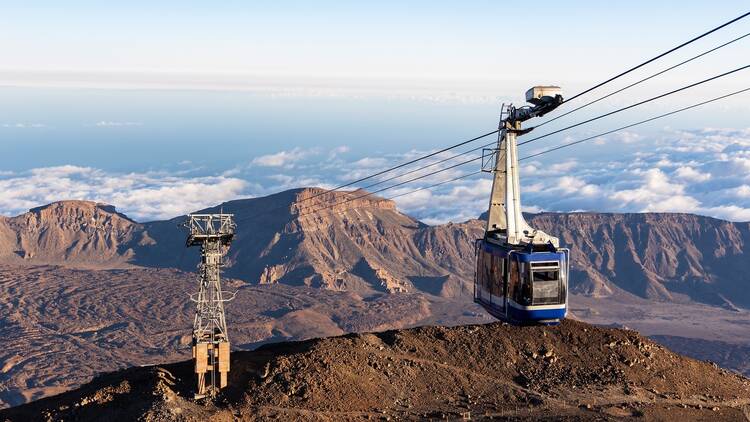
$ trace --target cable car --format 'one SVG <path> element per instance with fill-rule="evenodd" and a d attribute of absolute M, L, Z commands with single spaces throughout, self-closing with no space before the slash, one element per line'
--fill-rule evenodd
<path fill-rule="evenodd" d="M 482 306 L 493 316 L 504 321 L 520 324 L 555 324 L 567 316 L 567 284 L 569 269 L 568 249 L 561 248 L 552 248 L 539 250 L 516 248 L 479 238 L 477 245 L 477 262 L 474 300 Z"/>
<path fill-rule="evenodd" d="M 521 129 L 521 122 L 547 113 L 563 102 L 559 87 L 549 86 L 537 86 L 526 92 L 527 101 L 535 105 L 516 109 L 511 105 L 502 107 L 497 149 L 490 150 L 490 162 L 494 164 L 490 170 L 494 175 L 486 228 L 484 237 L 476 242 L 476 265 L 474 285 L 474 301 L 498 319 L 517 324 L 556 324 L 567 315 L 569 260 L 569 249 L 559 248 L 559 239 L 542 231 L 531 228 L 521 213 L 520 186 L 516 137 L 531 131 Z"/>

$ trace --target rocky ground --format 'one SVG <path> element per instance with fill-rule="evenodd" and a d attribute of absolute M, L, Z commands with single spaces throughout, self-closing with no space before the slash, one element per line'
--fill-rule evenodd
<path fill-rule="evenodd" d="M 0 420 L 199 420 L 211 417 L 215 420 L 432 420 L 487 419 L 608 420 L 615 419 L 739 421 L 750 417 L 750 380 L 714 365 L 680 356 L 630 330 L 601 328 L 570 320 L 554 327 L 515 327 L 500 323 L 451 327 L 426 327 L 267 345 L 253 352 L 233 352 L 229 387 L 212 403 L 191 399 L 193 380 L 190 362 L 135 368 L 102 375 L 79 389 L 0 412 Z"/>
<path fill-rule="evenodd" d="M 17 405 L 79 387 L 101 373 L 135 366 L 188 359 L 191 326 L 194 309 L 186 297 L 196 289 L 197 248 L 184 248 L 185 232 L 177 228 L 185 217 L 140 224 L 119 213 L 112 206 L 84 201 L 63 201 L 33 209 L 16 217 L 0 217 L 0 333 L 6 346 L 0 349 L 0 408 Z M 239 294 L 226 308 L 233 349 L 249 350 L 266 343 L 426 325 L 462 325 L 488 322 L 492 319 L 471 302 L 474 254 L 473 241 L 482 234 L 483 221 L 428 226 L 398 211 L 393 202 L 374 197 L 353 201 L 321 213 L 307 215 L 299 204 L 332 204 L 357 192 L 319 195 L 320 189 L 295 189 L 266 197 L 231 201 L 204 212 L 234 212 L 238 221 L 237 235 L 226 258 L 226 288 Z M 681 214 L 540 214 L 528 216 L 533 226 L 558 235 L 572 249 L 570 317 L 595 324 L 631 327 L 686 355 L 711 361 L 749 376 L 750 307 L 747 284 L 750 225 Z M 260 218 L 250 218 L 265 209 L 279 209 Z"/>
<path fill-rule="evenodd" d="M 0 407 L 13 406 L 78 387 L 98 374 L 132 366 L 178 361 L 190 357 L 189 343 L 194 309 L 187 295 L 196 290 L 197 274 L 165 269 L 81 270 L 47 266 L 21 268 L 0 266 L 0 333 L 4 346 L 0 350 Z M 252 349 L 264 343 L 340 335 L 348 332 L 373 331 L 429 324 L 455 325 L 491 321 L 477 305 L 461 303 L 419 293 L 379 294 L 363 297 L 354 293 L 280 285 L 252 286 L 237 280 L 226 279 L 223 287 L 238 294 L 226 307 L 233 349 Z"/>

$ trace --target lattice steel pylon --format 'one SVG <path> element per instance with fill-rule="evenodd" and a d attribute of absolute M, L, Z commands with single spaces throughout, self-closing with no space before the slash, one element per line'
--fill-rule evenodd
<path fill-rule="evenodd" d="M 201 262 L 199 266 L 199 291 L 189 297 L 197 304 L 193 329 L 193 344 L 192 348 L 197 379 L 196 399 L 215 395 L 221 388 L 226 387 L 228 374 L 230 367 L 230 345 L 224 310 L 224 302 L 234 299 L 234 293 L 222 292 L 220 280 L 220 268 L 224 257 L 235 234 L 235 225 L 232 214 L 190 214 L 185 224 L 189 231 L 186 247 L 201 246 Z"/>

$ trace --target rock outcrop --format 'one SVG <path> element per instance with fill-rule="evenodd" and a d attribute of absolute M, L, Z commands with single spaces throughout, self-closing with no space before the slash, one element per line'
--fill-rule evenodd
<path fill-rule="evenodd" d="M 143 226 L 116 212 L 113 206 L 86 201 L 62 201 L 32 209 L 26 213 L 16 217 L 0 219 L 0 261 L 21 265 L 25 263 L 42 264 L 61 264 L 80 267 L 118 267 L 127 266 L 134 256 L 134 252 L 130 245 L 134 244 L 147 245 L 153 242 L 143 230 Z"/>

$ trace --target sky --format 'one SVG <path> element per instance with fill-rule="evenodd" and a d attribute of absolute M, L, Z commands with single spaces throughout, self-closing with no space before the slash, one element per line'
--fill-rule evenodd
<path fill-rule="evenodd" d="M 495 129 L 502 103 L 522 104 L 525 89 L 538 84 L 557 84 L 570 96 L 749 10 L 746 1 L 580 2 L 428 2 L 223 2 L 219 5 L 202 2 L 84 2 L 0 1 L 3 13 L 0 40 L 0 215 L 16 215 L 36 206 L 63 199 L 87 199 L 110 203 L 137 221 L 169 218 L 228 200 L 261 196 L 298 186 L 336 186 Z M 750 221 L 750 96 L 750 92 L 522 162 L 523 202 L 527 211 L 690 212 L 736 221 Z M 525 135 L 537 136 L 750 63 L 750 36 Z M 750 69 L 683 92 L 543 139 L 520 149 L 522 157 L 750 86 Z M 487 173 L 395 198 L 400 209 L 430 224 L 474 218 L 486 208 L 491 181 Z M 748 17 L 560 108 L 561 113 L 750 32 Z M 478 164 L 469 164 L 382 193 L 386 198 L 479 170 Z M 487 138 L 455 151 L 460 152 L 493 140 Z"/>

